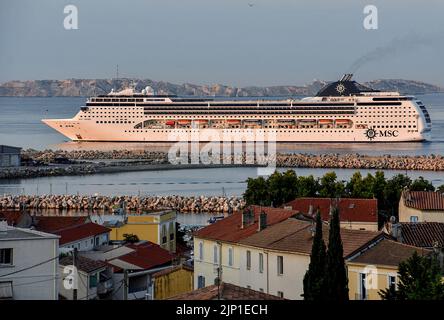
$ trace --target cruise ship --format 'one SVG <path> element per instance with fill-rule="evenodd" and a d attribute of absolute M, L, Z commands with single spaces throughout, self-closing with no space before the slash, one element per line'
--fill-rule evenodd
<path fill-rule="evenodd" d="M 133 88 L 89 98 L 86 103 L 72 119 L 42 119 L 44 123 L 74 141 L 127 142 L 171 142 L 171 132 L 182 134 L 203 141 L 198 133 L 210 128 L 212 132 L 220 133 L 220 138 L 226 134 L 240 137 L 258 128 L 279 142 L 415 142 L 429 140 L 431 136 L 431 120 L 426 108 L 422 102 L 413 96 L 401 94 L 397 92 L 382 92 L 364 86 L 353 80 L 351 74 L 346 74 L 340 80 L 325 85 L 315 96 L 298 99 L 246 99 L 223 100 L 210 97 L 197 98 L 181 97 L 174 95 L 156 95 L 150 86 L 138 93 Z"/>

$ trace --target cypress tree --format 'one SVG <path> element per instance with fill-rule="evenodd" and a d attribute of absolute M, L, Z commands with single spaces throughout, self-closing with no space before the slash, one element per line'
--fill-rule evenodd
<path fill-rule="evenodd" d="M 343 253 L 343 247 L 340 232 L 339 210 L 336 206 L 331 212 L 327 258 L 326 288 L 327 298 L 329 300 L 344 301 L 349 300 L 348 291 L 348 280 Z"/>
<path fill-rule="evenodd" d="M 323 239 L 322 226 L 322 218 L 318 209 L 316 216 L 316 228 L 311 251 L 309 267 L 303 279 L 304 292 L 303 294 L 304 300 L 315 300 L 313 301 L 325 300 L 325 278 L 324 280 L 326 264 L 326 246 Z"/>

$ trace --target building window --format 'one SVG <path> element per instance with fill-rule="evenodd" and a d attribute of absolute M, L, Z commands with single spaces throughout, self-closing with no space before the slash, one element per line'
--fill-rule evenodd
<path fill-rule="evenodd" d="M 12 265 L 13 263 L 13 249 L 11 248 L 6 248 L 4 249 L 0 249 L 0 265 Z"/>
<path fill-rule="evenodd" d="M 283 256 L 277 256 L 277 267 L 278 275 L 283 275 Z"/>
<path fill-rule="evenodd" d="M 199 244 L 199 259 L 202 261 L 204 258 L 204 253 L 203 244 L 201 241 Z"/>
<path fill-rule="evenodd" d="M 213 260 L 216 265 L 218 262 L 218 249 L 217 245 L 214 245 L 213 248 Z"/>
<path fill-rule="evenodd" d="M 412 223 L 418 222 L 418 216 L 410 216 L 410 222 L 414 222 Z"/>
<path fill-rule="evenodd" d="M 278 291 L 277 294 L 278 297 L 283 298 L 284 298 L 284 293 L 282 291 Z"/>
<path fill-rule="evenodd" d="M 229 266 L 233 266 L 233 250 L 234 249 L 230 248 L 228 250 L 228 264 Z"/>
<path fill-rule="evenodd" d="M 246 269 L 249 270 L 251 269 L 251 251 L 247 250 L 246 253 Z"/>
<path fill-rule="evenodd" d="M 90 275 L 89 280 L 89 288 L 93 288 L 97 287 L 97 274 L 92 274 L 94 275 Z"/>
<path fill-rule="evenodd" d="M 396 288 L 396 276 L 393 276 L 389 275 L 388 278 L 388 286 L 389 288 L 393 287 Z"/>
<path fill-rule="evenodd" d="M 205 277 L 203 276 L 198 276 L 198 289 L 200 288 L 204 288 L 205 286 Z"/>
<path fill-rule="evenodd" d="M 264 262 L 263 257 L 263 253 L 259 253 L 259 272 L 262 273 L 263 273 Z"/>
<path fill-rule="evenodd" d="M 366 281 L 366 275 L 365 273 L 361 273 L 359 274 L 360 290 L 359 295 L 357 298 L 357 300 L 366 300 L 367 296 Z"/>

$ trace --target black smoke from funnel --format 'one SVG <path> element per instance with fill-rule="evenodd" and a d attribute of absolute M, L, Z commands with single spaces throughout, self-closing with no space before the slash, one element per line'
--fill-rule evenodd
<path fill-rule="evenodd" d="M 381 60 L 388 57 L 395 57 L 407 51 L 410 52 L 418 49 L 422 47 L 432 46 L 437 43 L 439 37 L 433 36 L 422 36 L 415 34 L 411 34 L 401 37 L 397 37 L 392 40 L 387 45 L 378 47 L 359 58 L 350 66 L 348 73 L 354 73 L 360 68 L 364 65 L 373 62 Z"/>

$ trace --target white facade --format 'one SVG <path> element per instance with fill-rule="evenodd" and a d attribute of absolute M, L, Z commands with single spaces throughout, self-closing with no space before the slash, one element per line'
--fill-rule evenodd
<path fill-rule="evenodd" d="M 0 273 L 0 295 L 5 296 L 9 295 L 10 288 L 12 288 L 12 299 L 17 300 L 58 300 L 58 258 L 59 254 L 58 249 L 59 237 L 57 236 L 33 230 L 2 226 L 1 225 L 0 230 Z"/>
<path fill-rule="evenodd" d="M 223 282 L 230 283 L 243 287 L 294 300 L 301 300 L 303 291 L 303 279 L 308 268 L 310 260 L 310 256 L 306 254 L 281 251 L 276 251 L 230 243 L 219 242 L 206 239 L 194 238 L 194 287 L 199 289 L 204 278 L 204 286 L 213 285 L 219 273 Z M 247 265 L 247 251 L 249 251 L 250 261 L 248 269 Z M 278 259 L 280 259 L 281 269 L 282 273 L 278 273 Z M 217 260 L 215 257 L 215 248 L 217 248 Z M 262 263 L 260 263 L 260 254 L 262 254 Z M 219 267 L 221 272 L 217 273 Z"/>
<path fill-rule="evenodd" d="M 75 242 L 66 243 L 60 246 L 60 251 L 63 253 L 71 252 L 73 248 L 77 248 L 78 251 L 90 251 L 99 246 L 105 245 L 108 244 L 109 240 L 109 232 L 89 237 L 74 241 Z"/>

